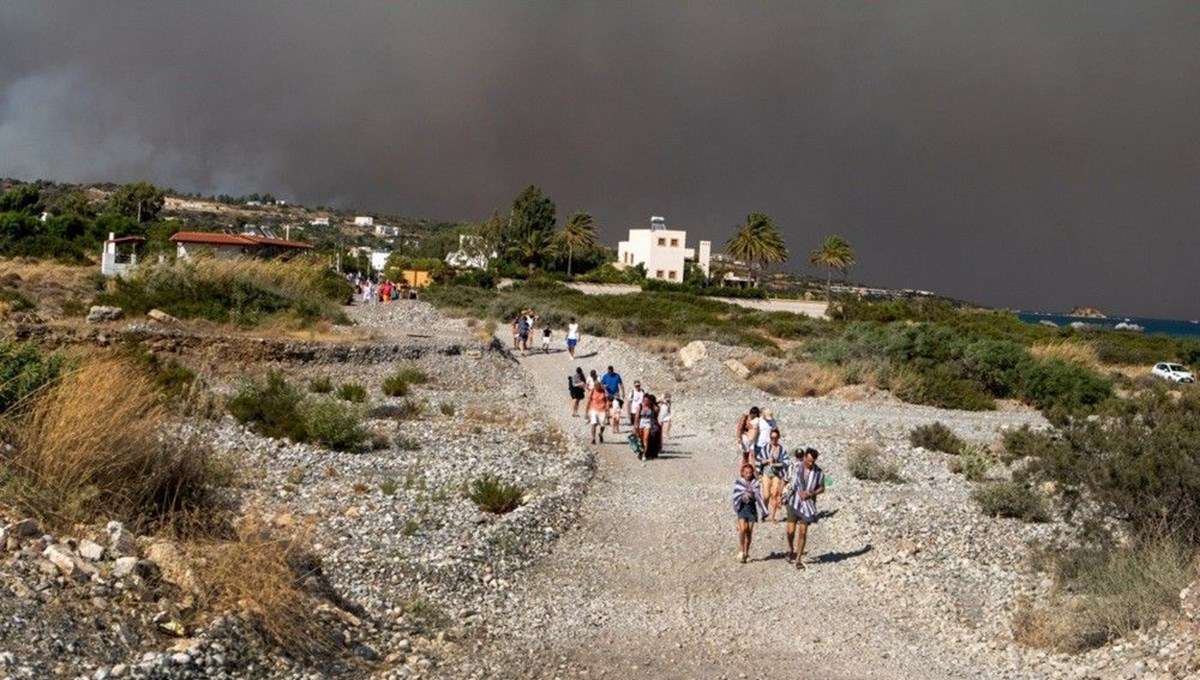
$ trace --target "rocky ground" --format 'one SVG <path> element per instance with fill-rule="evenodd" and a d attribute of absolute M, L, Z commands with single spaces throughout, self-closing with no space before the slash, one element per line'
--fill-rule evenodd
<path fill-rule="evenodd" d="M 1167 622 L 1136 637 L 1077 657 L 1050 653 L 1015 644 L 1011 622 L 1019 599 L 1041 597 L 1051 585 L 1028 561 L 1028 544 L 1057 536 L 1065 527 L 983 517 L 969 498 L 971 484 L 949 470 L 947 456 L 908 446 L 910 429 L 939 420 L 973 442 L 991 443 L 1004 428 L 1044 424 L 1036 413 L 1017 409 L 986 413 L 946 411 L 879 400 L 773 398 L 741 382 L 722 362 L 743 351 L 707 343 L 706 356 L 685 370 L 675 356 L 651 355 L 614 339 L 584 338 L 577 363 L 560 351 L 515 358 L 492 343 L 487 327 L 445 318 L 423 302 L 352 308 L 359 332 L 369 328 L 377 340 L 352 352 L 293 347 L 274 360 L 264 353 L 213 380 L 217 390 L 232 390 L 237 371 L 279 368 L 301 383 L 317 376 L 367 385 L 375 415 L 370 424 L 389 444 L 369 453 L 341 453 L 259 437 L 227 417 L 189 423 L 249 472 L 242 499 L 282 525 L 306 528 L 329 599 L 321 612 L 342 637 L 349 654 L 324 668 L 305 667 L 262 649 L 238 612 L 211 622 L 189 621 L 172 551 L 147 538 L 124 539 L 102 527 L 71 537 L 48 536 L 11 516 L 0 545 L 0 677 L 542 678 L 643 676 L 688 678 L 785 677 L 1040 678 L 1199 677 L 1194 622 Z M 738 412 L 754 404 L 773 409 L 789 445 L 814 445 L 832 482 L 820 503 L 828 516 L 812 530 L 805 571 L 792 569 L 783 557 L 782 524 L 759 526 L 750 564 L 739 564 L 728 494 L 735 474 L 731 429 Z M 657 393 L 673 392 L 676 425 L 662 458 L 641 464 L 622 442 L 589 446 L 582 418 L 570 417 L 564 377 L 577 364 L 600 370 L 608 364 Z M 463 488 L 485 471 L 524 488 L 524 505 L 503 517 L 483 513 L 464 497 Z M 851 449 L 867 441 L 902 462 L 903 485 L 856 481 L 845 469 Z M 422 367 L 432 378 L 404 398 L 384 397 L 379 386 L 399 360 Z"/>

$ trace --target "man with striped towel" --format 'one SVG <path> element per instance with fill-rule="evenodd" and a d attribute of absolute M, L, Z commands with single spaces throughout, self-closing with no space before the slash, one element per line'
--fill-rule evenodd
<path fill-rule="evenodd" d="M 804 551 L 808 526 L 817 522 L 816 497 L 825 491 L 824 477 L 820 467 L 815 464 L 820 452 L 810 447 L 806 448 L 797 447 L 794 451 L 794 456 L 788 469 L 789 480 L 785 503 L 787 511 L 786 534 L 789 561 L 794 561 L 796 569 L 805 569 L 802 559 Z"/>

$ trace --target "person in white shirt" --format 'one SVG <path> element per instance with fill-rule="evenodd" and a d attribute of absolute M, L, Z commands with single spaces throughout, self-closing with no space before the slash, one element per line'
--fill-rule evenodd
<path fill-rule="evenodd" d="M 641 387 L 640 381 L 635 380 L 633 388 L 628 393 L 628 409 L 630 426 L 633 426 L 642 401 L 645 395 L 645 391 Z"/>
<path fill-rule="evenodd" d="M 580 338 L 579 325 L 574 317 L 572 317 L 569 323 L 566 337 L 567 349 L 572 359 L 575 359 L 575 349 Z"/>

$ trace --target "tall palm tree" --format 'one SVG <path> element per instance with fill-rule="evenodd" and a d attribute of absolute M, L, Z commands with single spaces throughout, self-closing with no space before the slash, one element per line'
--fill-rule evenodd
<path fill-rule="evenodd" d="M 827 284 L 826 291 L 827 303 L 831 302 L 831 286 L 833 270 L 838 270 L 844 274 L 856 262 L 854 252 L 849 242 L 837 234 L 826 237 L 819 249 L 812 251 L 809 261 L 812 266 L 824 266 L 828 268 Z"/>
<path fill-rule="evenodd" d="M 755 213 L 748 216 L 735 234 L 726 244 L 726 251 L 730 256 L 748 263 L 752 280 L 758 285 L 758 277 L 754 276 L 756 265 L 761 271 L 769 265 L 786 261 L 789 255 L 787 247 L 779 230 L 768 215 L 761 213 Z"/>
<path fill-rule="evenodd" d="M 560 244 L 566 248 L 568 257 L 567 268 L 568 277 L 572 274 L 573 251 L 578 248 L 590 247 L 596 243 L 596 232 L 591 215 L 585 212 L 577 211 L 570 215 L 562 231 L 557 234 Z"/>
<path fill-rule="evenodd" d="M 531 274 L 539 266 L 543 265 L 557 254 L 557 250 L 554 235 L 543 230 L 530 230 L 512 243 L 508 250 L 509 255 L 527 266 Z"/>

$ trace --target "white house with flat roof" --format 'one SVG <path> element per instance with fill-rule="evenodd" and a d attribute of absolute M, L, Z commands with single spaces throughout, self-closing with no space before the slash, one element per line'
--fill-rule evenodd
<path fill-rule="evenodd" d="M 708 277 L 711 252 L 711 241 L 699 241 L 697 249 L 687 247 L 685 230 L 667 229 L 665 218 L 656 216 L 651 218 L 650 229 L 630 229 L 628 239 L 618 243 L 618 268 L 632 267 L 642 263 L 645 267 L 647 277 L 666 281 L 683 282 L 685 261 L 694 261 L 704 274 Z"/>

